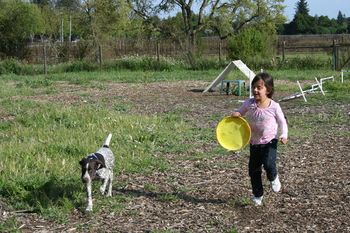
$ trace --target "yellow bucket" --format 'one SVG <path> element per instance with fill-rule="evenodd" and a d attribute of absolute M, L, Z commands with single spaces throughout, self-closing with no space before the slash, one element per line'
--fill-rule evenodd
<path fill-rule="evenodd" d="M 243 148 L 249 143 L 251 135 L 251 130 L 249 125 L 247 121 L 241 117 L 232 117 L 228 116 L 228 117 L 223 118 L 218 124 L 216 128 L 216 133 L 217 139 L 220 145 L 226 149 L 233 151 L 241 150 Z"/>

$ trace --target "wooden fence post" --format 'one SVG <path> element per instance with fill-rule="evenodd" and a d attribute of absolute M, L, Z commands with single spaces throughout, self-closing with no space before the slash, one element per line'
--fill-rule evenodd
<path fill-rule="evenodd" d="M 102 68 L 102 59 L 103 61 L 102 56 L 102 46 L 103 45 L 99 44 L 99 65 L 101 70 Z"/>
<path fill-rule="evenodd" d="M 44 62 L 44 74 L 47 75 L 47 55 L 46 46 L 46 42 L 43 42 L 43 48 Z"/>
<path fill-rule="evenodd" d="M 127 55 L 127 43 L 125 37 L 123 40 L 123 45 L 124 49 L 123 47 L 124 52 L 124 56 Z"/>
<path fill-rule="evenodd" d="M 67 58 L 68 62 L 70 61 L 71 45 L 71 42 L 69 41 L 67 42 L 68 44 Z"/>
<path fill-rule="evenodd" d="M 156 50 L 157 62 L 161 61 L 160 60 L 160 44 L 158 39 L 156 42 Z"/>
<path fill-rule="evenodd" d="M 285 43 L 287 42 L 283 41 L 282 46 L 282 61 L 286 60 L 285 59 Z"/>
<path fill-rule="evenodd" d="M 220 37 L 219 44 L 219 61 L 221 64 L 222 58 L 222 41 Z"/>
<path fill-rule="evenodd" d="M 336 46 L 336 40 L 333 40 L 333 70 L 336 70 L 337 68 L 337 58 L 338 60 L 337 55 L 336 49 L 337 51 Z"/>
<path fill-rule="evenodd" d="M 172 53 L 175 57 L 177 55 L 176 52 L 176 46 L 175 41 L 172 43 L 173 47 L 171 55 Z"/>

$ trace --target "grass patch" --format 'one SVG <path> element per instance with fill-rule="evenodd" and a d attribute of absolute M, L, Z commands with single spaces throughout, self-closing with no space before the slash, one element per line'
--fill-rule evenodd
<path fill-rule="evenodd" d="M 83 187 L 76 184 L 80 182 L 80 174 L 78 162 L 82 157 L 96 150 L 109 132 L 113 133 L 111 148 L 115 151 L 117 159 L 115 174 L 120 172 L 129 173 L 135 172 L 148 174 L 154 171 L 164 171 L 168 169 L 167 161 L 161 156 L 154 156 L 165 151 L 166 147 L 175 148 L 180 139 L 179 135 L 185 135 L 189 128 L 181 119 L 173 116 L 156 116 L 152 117 L 122 114 L 92 105 L 77 106 L 49 105 L 28 100 L 9 101 L 5 99 L 0 102 L 7 113 L 13 116 L 13 120 L 6 122 L 1 122 L 0 142 L 1 146 L 0 151 L 0 171 L 2 175 L 0 179 L 0 195 L 8 199 L 14 208 L 21 209 L 30 209 L 41 213 L 49 218 L 64 222 L 68 213 L 74 208 L 82 204 Z"/>
<path fill-rule="evenodd" d="M 333 71 L 329 69 L 309 69 L 305 70 L 291 69 L 282 69 L 278 70 L 264 70 L 269 73 L 273 76 L 275 80 L 286 80 L 294 82 L 303 80 L 309 80 L 314 83 L 315 81 L 315 77 L 319 78 L 323 78 L 333 76 L 338 80 L 340 80 L 340 76 L 339 72 Z M 295 82 L 296 87 L 298 87 L 296 83 Z"/>
<path fill-rule="evenodd" d="M 157 185 L 150 183 L 146 183 L 145 185 L 144 183 L 144 188 L 146 191 L 153 192 L 157 192 L 159 191 L 159 187 Z"/>
<path fill-rule="evenodd" d="M 20 227 L 18 222 L 17 221 L 15 217 L 11 217 L 1 222 L 0 223 L 0 232 L 6 232 L 17 233 L 21 232 L 18 228 Z"/>
<path fill-rule="evenodd" d="M 166 202 L 175 202 L 179 200 L 179 197 L 173 194 L 162 194 L 157 197 L 157 198 L 159 201 Z"/>
<path fill-rule="evenodd" d="M 230 229 L 223 232 L 227 233 L 238 233 L 239 231 L 235 228 Z"/>
<path fill-rule="evenodd" d="M 242 207 L 246 206 L 251 205 L 251 199 L 248 197 L 242 197 L 235 200 L 235 206 Z"/>
<path fill-rule="evenodd" d="M 307 139 L 311 135 L 316 134 L 320 135 L 321 134 L 327 135 L 330 133 L 341 136 L 350 136 L 347 131 L 338 130 L 340 126 L 349 124 L 349 117 L 346 105 L 350 100 L 350 96 L 347 91 L 350 90 L 350 82 L 343 83 L 330 81 L 325 83 L 323 87 L 327 94 L 324 96 L 320 93 L 306 95 L 307 102 L 304 102 L 302 98 L 294 101 L 295 108 L 304 109 L 298 114 L 290 115 L 288 116 L 290 137 L 299 137 Z M 318 106 L 321 110 L 324 104 L 338 106 L 338 108 L 333 111 L 319 111 L 316 113 L 311 112 L 311 110 L 314 106 Z"/>

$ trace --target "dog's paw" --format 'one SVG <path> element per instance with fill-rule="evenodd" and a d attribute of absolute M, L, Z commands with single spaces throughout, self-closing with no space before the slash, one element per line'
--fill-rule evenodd
<path fill-rule="evenodd" d="M 88 206 L 85 210 L 87 212 L 92 212 L 93 209 L 92 206 Z"/>
<path fill-rule="evenodd" d="M 102 187 L 99 188 L 101 189 L 99 189 L 101 194 L 104 195 L 105 191 L 106 190 Z"/>

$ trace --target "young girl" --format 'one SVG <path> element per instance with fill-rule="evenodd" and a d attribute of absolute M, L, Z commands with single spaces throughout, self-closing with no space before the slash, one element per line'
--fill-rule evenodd
<path fill-rule="evenodd" d="M 239 109 L 231 114 L 234 117 L 246 116 L 252 131 L 250 142 L 249 175 L 251 180 L 252 190 L 254 197 L 252 199 L 255 205 L 261 205 L 263 197 L 263 188 L 261 175 L 263 166 L 266 172 L 268 180 L 271 182 L 272 191 L 279 192 L 281 188 L 281 184 L 277 172 L 276 165 L 278 129 L 279 127 L 281 132 L 279 139 L 281 143 L 286 144 L 287 142 L 288 129 L 286 120 L 279 104 L 272 100 L 274 89 L 273 79 L 268 73 L 259 73 L 254 78 L 251 85 L 252 91 L 254 98 L 247 99 Z"/>

